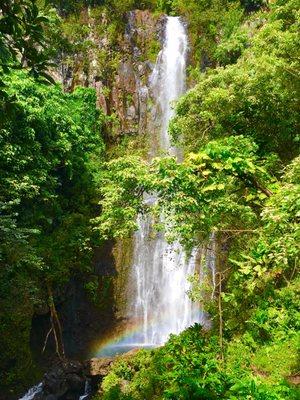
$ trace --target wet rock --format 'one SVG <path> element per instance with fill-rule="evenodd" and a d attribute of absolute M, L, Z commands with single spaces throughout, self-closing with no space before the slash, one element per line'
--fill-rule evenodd
<path fill-rule="evenodd" d="M 140 350 L 140 348 L 133 348 L 133 349 L 123 354 L 122 358 L 127 359 L 129 359 L 136 355 Z"/>
<path fill-rule="evenodd" d="M 69 387 L 72 391 L 76 391 L 81 392 L 84 390 L 85 382 L 81 377 L 75 374 L 68 374 L 66 379 Z"/>
<path fill-rule="evenodd" d="M 28 391 L 30 400 L 79 400 L 81 396 L 85 396 L 84 399 L 87 400 L 91 398 L 94 394 L 98 392 L 102 380 L 109 372 L 114 361 L 114 357 L 108 357 L 104 358 L 93 358 L 84 362 L 72 361 L 64 361 L 57 364 L 48 372 L 44 376 L 42 383 L 32 388 Z M 122 355 L 123 360 L 129 359 L 134 356 L 139 349 L 134 349 Z M 128 382 L 124 381 L 122 385 L 126 386 Z M 34 395 L 32 398 L 32 392 Z"/>
<path fill-rule="evenodd" d="M 65 361 L 56 366 L 49 372 L 45 374 L 43 382 L 43 388 L 42 395 L 40 399 L 50 400 L 61 399 L 77 399 L 79 396 L 84 394 L 87 377 L 84 372 L 84 364 L 76 361 Z"/>
<path fill-rule="evenodd" d="M 98 376 L 102 377 L 106 376 L 110 368 L 113 361 L 113 358 L 92 358 L 86 362 L 85 371 L 86 369 L 86 374 L 90 376 Z"/>
<path fill-rule="evenodd" d="M 45 400 L 57 400 L 57 397 L 55 395 L 51 394 L 47 396 L 46 395 Z"/>
<path fill-rule="evenodd" d="M 78 400 L 82 396 L 86 396 L 85 399 L 88 400 L 98 389 L 99 385 L 102 380 L 108 373 L 114 358 L 93 358 L 85 362 L 71 361 L 63 361 L 56 365 L 48 372 L 44 376 L 43 383 L 36 387 L 43 389 L 35 390 L 34 397 L 30 397 L 31 400 Z"/>
<path fill-rule="evenodd" d="M 47 393 L 51 394 L 55 394 L 58 397 L 60 397 L 66 393 L 68 389 L 68 387 L 64 370 L 62 368 L 58 368 L 52 371 L 51 371 L 45 375 L 43 385 L 43 390 Z"/>

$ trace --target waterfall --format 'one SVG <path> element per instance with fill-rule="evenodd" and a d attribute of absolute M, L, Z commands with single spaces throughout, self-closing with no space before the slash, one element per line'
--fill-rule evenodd
<path fill-rule="evenodd" d="M 132 317 L 141 324 L 142 328 L 138 333 L 134 335 L 133 340 L 142 345 L 159 345 L 164 343 L 171 333 L 177 334 L 194 323 L 200 321 L 201 315 L 197 307 L 189 298 L 187 294 L 189 287 L 187 277 L 195 272 L 197 255 L 196 249 L 188 259 L 179 243 L 167 244 L 163 233 L 157 234 L 153 237 L 151 218 L 140 216 L 138 220 L 139 228 L 135 235 L 133 265 L 131 280 L 134 284 L 132 308 Z M 152 91 L 156 99 L 156 106 L 154 114 L 154 122 L 159 128 L 160 149 L 172 155 L 179 157 L 179 150 L 171 146 L 168 131 L 168 124 L 173 115 L 173 103 L 185 92 L 186 66 L 186 60 L 188 45 L 185 27 L 179 17 L 167 17 L 164 46 L 159 56 L 150 81 Z M 151 203 L 156 200 L 150 197 L 146 200 Z"/>
<path fill-rule="evenodd" d="M 181 245 L 177 242 L 168 245 L 163 232 L 154 232 L 152 217 L 139 215 L 138 220 L 138 229 L 134 236 L 134 243 L 133 260 L 129 282 L 128 293 L 128 319 L 137 329 L 120 340 L 102 349 L 97 355 L 103 356 L 125 351 L 130 348 L 139 347 L 149 347 L 161 345 L 166 342 L 170 334 L 177 334 L 196 322 L 204 322 L 204 316 L 197 305 L 191 301 L 187 293 L 190 288 L 188 277 L 196 272 L 197 267 L 200 263 L 202 249 L 194 249 L 188 258 Z M 179 17 L 167 17 L 163 48 L 158 56 L 156 64 L 150 79 L 150 90 L 155 101 L 152 112 L 151 130 L 159 133 L 159 146 L 153 149 L 150 155 L 154 156 L 160 151 L 181 159 L 180 151 L 171 145 L 168 129 L 169 122 L 173 115 L 173 104 L 185 92 L 186 84 L 186 62 L 188 46 L 188 41 L 185 26 Z M 146 195 L 145 201 L 152 205 L 156 200 L 155 195 Z"/>
<path fill-rule="evenodd" d="M 79 400 L 84 400 L 90 398 L 91 394 L 92 394 L 92 390 L 91 383 L 88 379 L 87 381 L 86 379 L 85 386 L 84 394 L 79 397 Z"/>
<path fill-rule="evenodd" d="M 189 298 L 187 294 L 189 287 L 187 277 L 195 272 L 197 251 L 193 251 L 188 259 L 179 243 L 167 244 L 163 233 L 159 233 L 153 238 L 151 218 L 140 216 L 138 222 L 139 228 L 135 235 L 134 244 L 133 269 L 131 279 L 135 286 L 132 307 L 133 312 L 131 316 L 143 327 L 134 337 L 137 343 L 144 345 L 159 345 L 164 343 L 172 332 L 177 334 L 195 322 L 199 322 L 201 315 L 197 307 Z M 173 115 L 173 103 L 185 92 L 186 60 L 188 45 L 186 30 L 179 17 L 167 17 L 164 46 L 158 57 L 151 79 L 151 88 L 156 98 L 156 109 L 153 122 L 159 127 L 160 149 L 172 155 L 179 157 L 179 150 L 171 146 L 168 131 L 169 122 Z M 147 202 L 153 202 L 153 198 L 147 198 Z"/>
<path fill-rule="evenodd" d="M 164 45 L 162 50 L 158 57 L 156 65 L 150 79 L 150 84 L 153 94 L 156 99 L 156 104 L 158 111 L 153 118 L 160 129 L 160 148 L 174 155 L 178 155 L 178 149 L 171 148 L 168 130 L 169 122 L 174 113 L 172 105 L 186 90 L 186 61 L 188 46 L 187 34 L 184 26 L 179 17 L 167 17 L 166 29 Z"/>

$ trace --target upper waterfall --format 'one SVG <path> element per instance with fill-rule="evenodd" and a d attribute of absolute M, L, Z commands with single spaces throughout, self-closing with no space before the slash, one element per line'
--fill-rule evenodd
<path fill-rule="evenodd" d="M 160 109 L 160 121 L 158 121 L 160 125 L 160 149 L 172 152 L 168 130 L 169 122 L 174 113 L 173 104 L 186 90 L 186 59 L 188 47 L 188 41 L 185 27 L 179 17 L 169 17 L 167 19 L 164 45 L 162 50 L 158 57 L 151 79 L 151 85 L 154 91 L 157 103 Z"/>

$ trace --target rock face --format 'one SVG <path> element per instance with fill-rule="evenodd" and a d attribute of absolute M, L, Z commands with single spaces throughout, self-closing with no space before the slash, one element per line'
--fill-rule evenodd
<path fill-rule="evenodd" d="M 118 68 L 115 81 L 112 86 L 111 107 L 118 115 L 120 122 L 119 132 L 123 134 L 145 133 L 147 126 L 148 101 L 151 95 L 149 92 L 149 77 L 153 69 L 154 63 L 161 44 L 163 25 L 163 18 L 155 19 L 151 13 L 147 11 L 136 10 L 129 13 L 124 38 L 123 46 L 124 55 L 121 60 Z"/>
<path fill-rule="evenodd" d="M 106 358 L 93 358 L 85 362 L 85 371 L 88 376 L 90 376 L 94 377 L 94 376 L 102 378 L 107 375 L 109 369 L 113 361 L 113 358 L 108 357 Z"/>
<path fill-rule="evenodd" d="M 89 279 L 93 279 L 97 285 L 97 298 L 93 302 L 84 286 L 88 281 L 86 276 L 81 276 L 73 277 L 61 293 L 55 293 L 56 306 L 63 329 L 63 339 L 66 353 L 69 358 L 82 360 L 89 357 L 89 351 L 92 343 L 110 330 L 114 328 L 116 321 L 114 309 L 113 288 L 108 287 L 111 278 L 115 273 L 113 266 L 113 261 L 108 256 L 110 252 L 109 245 L 101 251 L 95 251 L 94 269 L 93 274 Z M 32 354 L 36 360 L 41 360 L 41 367 L 43 370 L 53 363 L 55 351 L 55 344 L 53 335 L 49 335 L 44 352 L 42 350 L 45 344 L 45 339 L 51 327 L 49 312 L 46 308 L 44 313 L 36 313 L 32 321 L 30 342 Z M 104 258 L 103 252 L 107 253 Z M 102 288 L 105 287 L 106 291 Z"/>
<path fill-rule="evenodd" d="M 147 128 L 147 116 L 149 96 L 148 81 L 157 55 L 161 47 L 162 33 L 164 26 L 164 17 L 153 16 L 150 11 L 135 10 L 127 13 L 125 26 L 122 34 L 118 35 L 113 42 L 108 31 L 109 26 L 105 14 L 93 15 L 86 10 L 86 15 L 82 16 L 83 21 L 89 28 L 89 34 L 87 38 L 89 51 L 85 53 L 79 53 L 72 55 L 72 64 L 63 55 L 59 63 L 59 68 L 53 72 L 54 78 L 62 82 L 66 90 L 73 90 L 77 85 L 93 87 L 96 91 L 98 107 L 102 109 L 105 114 L 113 117 L 113 121 L 109 127 L 109 134 L 116 136 L 129 134 L 144 133 Z M 99 33 L 99 26 L 105 27 Z"/>
<path fill-rule="evenodd" d="M 45 375 L 40 388 L 31 400 L 77 400 L 81 398 L 88 399 L 97 391 L 99 384 L 108 371 L 113 361 L 113 358 L 108 358 L 98 359 L 94 358 L 85 362 L 69 361 L 60 362 L 47 373 Z"/>

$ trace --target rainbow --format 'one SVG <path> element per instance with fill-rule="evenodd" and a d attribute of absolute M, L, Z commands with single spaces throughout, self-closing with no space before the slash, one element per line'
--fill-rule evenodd
<path fill-rule="evenodd" d="M 123 353 L 129 351 L 134 348 L 152 348 L 156 346 L 153 344 L 147 344 L 134 340 L 136 336 L 140 336 L 143 329 L 140 321 L 137 322 L 131 321 L 129 326 L 124 327 L 120 330 L 113 335 L 109 334 L 100 339 L 93 343 L 91 348 L 90 355 L 93 357 L 104 357 L 110 353 L 110 349 L 112 350 L 111 353 L 114 353 L 114 349 L 120 348 L 120 353 Z"/>
<path fill-rule="evenodd" d="M 159 347 L 161 344 L 153 343 L 148 343 L 142 342 L 137 338 L 142 336 L 143 329 L 143 325 L 140 319 L 137 321 L 131 320 L 126 326 L 120 327 L 120 326 L 115 330 L 113 335 L 110 333 L 98 340 L 93 343 L 91 347 L 90 356 L 93 357 L 104 357 L 124 353 L 137 348 L 150 348 Z M 156 321 L 150 319 L 147 326 L 151 325 L 152 328 L 158 328 Z M 195 316 L 195 322 L 199 322 L 199 315 Z M 201 314 L 204 313 L 198 310 Z"/>

